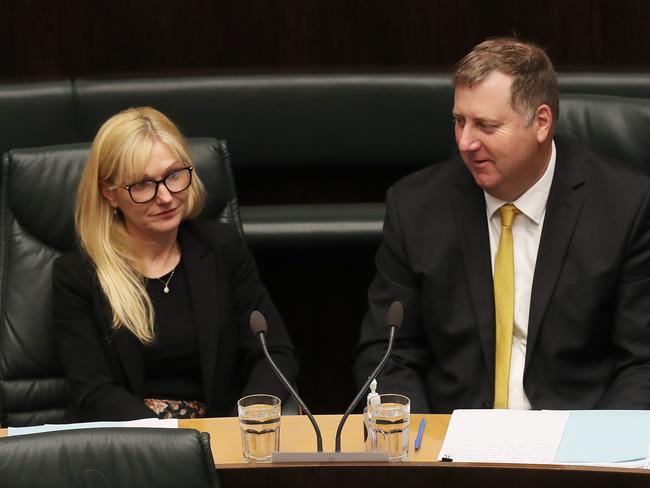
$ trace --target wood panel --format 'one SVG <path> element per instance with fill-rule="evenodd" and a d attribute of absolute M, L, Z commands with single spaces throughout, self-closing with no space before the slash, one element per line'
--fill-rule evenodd
<path fill-rule="evenodd" d="M 475 44 L 489 36 L 515 34 L 536 41 L 547 47 L 558 67 L 602 68 L 615 66 L 648 70 L 650 61 L 646 35 L 650 30 L 650 2 L 638 0 L 547 0 L 543 2 L 527 0 L 493 0 L 486 2 L 467 0 L 169 0 L 114 0 L 107 2 L 76 0 L 20 0 L 0 0 L 0 26 L 4 39 L 0 45 L 0 79 L 50 78 L 126 74 L 178 74 L 226 70 L 270 70 L 447 69 Z"/>

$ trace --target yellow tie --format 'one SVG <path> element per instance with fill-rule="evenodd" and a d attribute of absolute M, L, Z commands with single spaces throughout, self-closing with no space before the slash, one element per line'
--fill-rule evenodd
<path fill-rule="evenodd" d="M 506 204 L 499 208 L 502 224 L 500 240 L 495 260 L 494 275 L 495 310 L 496 322 L 495 375 L 495 393 L 494 408 L 508 408 L 509 375 L 512 343 L 514 320 L 514 262 L 512 224 L 518 210 L 513 204 Z"/>

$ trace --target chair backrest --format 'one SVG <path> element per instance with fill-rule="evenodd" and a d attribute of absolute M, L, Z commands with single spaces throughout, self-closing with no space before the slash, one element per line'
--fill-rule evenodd
<path fill-rule="evenodd" d="M 599 95 L 562 94 L 558 124 L 558 131 L 568 132 L 593 152 L 602 157 L 612 158 L 637 167 L 650 175 L 650 99 L 644 99 Z"/>
<path fill-rule="evenodd" d="M 31 147 L 80 142 L 77 136 L 76 117 L 73 84 L 71 80 L 56 81 L 0 84 L 0 154 L 19 147 Z"/>
<path fill-rule="evenodd" d="M 76 241 L 73 213 L 75 193 L 89 150 L 88 143 L 30 149 L 12 150 L 3 156 L 0 195 L 0 421 L 3 426 L 32 425 L 62 421 L 66 405 L 66 384 L 52 335 L 52 296 L 51 269 L 54 259 L 63 252 L 73 249 Z M 189 140 L 196 167 L 209 195 L 208 202 L 202 216 L 232 223 L 242 233 L 238 204 L 226 142 L 206 138 Z"/>
<path fill-rule="evenodd" d="M 94 488 L 140 488 L 149 486 L 159 488 L 214 488 L 218 486 L 217 476 L 211 451 L 209 434 L 190 429 L 111 428 L 81 429 L 9 437 L 0 439 L 0 477 L 3 486 L 14 488 L 63 487 Z"/>

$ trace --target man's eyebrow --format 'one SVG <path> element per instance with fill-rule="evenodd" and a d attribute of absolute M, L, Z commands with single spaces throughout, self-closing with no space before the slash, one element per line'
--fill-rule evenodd
<path fill-rule="evenodd" d="M 490 125 L 500 125 L 502 122 L 498 119 L 487 117 L 469 117 L 469 120 L 474 121 L 472 122 Z M 461 115 L 455 114 L 452 115 L 456 118 L 461 118 L 466 119 L 466 117 Z"/>
<path fill-rule="evenodd" d="M 480 117 L 482 118 L 477 118 L 477 121 L 491 125 L 500 124 L 500 121 L 497 119 L 490 118 L 486 118 Z"/>

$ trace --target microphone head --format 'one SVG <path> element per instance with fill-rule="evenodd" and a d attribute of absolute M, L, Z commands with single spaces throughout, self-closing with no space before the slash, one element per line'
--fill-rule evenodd
<path fill-rule="evenodd" d="M 262 313 L 255 309 L 250 316 L 250 327 L 254 335 L 258 335 L 260 333 L 267 333 L 267 322 L 265 318 Z"/>
<path fill-rule="evenodd" d="M 387 327 L 395 327 L 397 330 L 401 327 L 403 319 L 404 311 L 402 303 L 399 301 L 394 301 L 390 306 L 388 310 L 387 317 L 386 321 Z"/>

